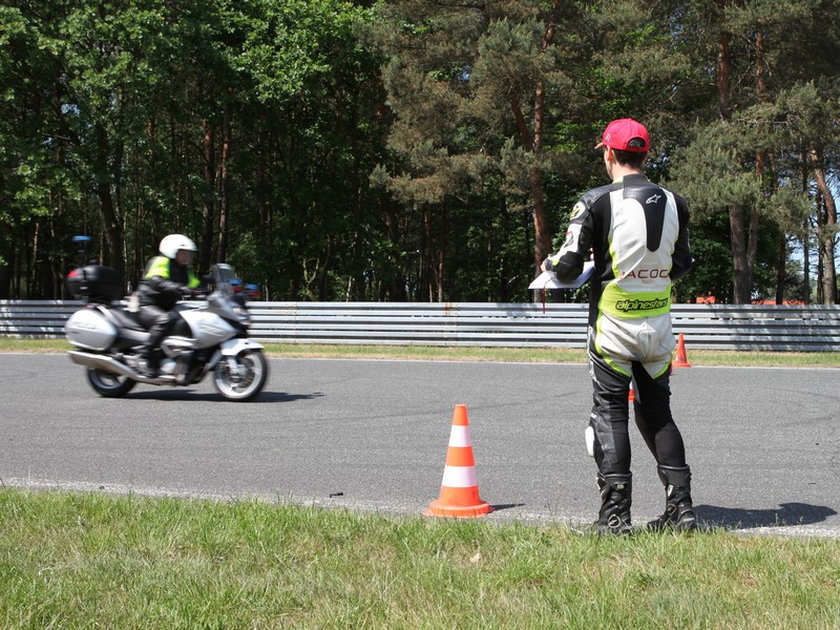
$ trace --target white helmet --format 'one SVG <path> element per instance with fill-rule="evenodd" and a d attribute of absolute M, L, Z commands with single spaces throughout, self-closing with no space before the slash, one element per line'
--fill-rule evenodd
<path fill-rule="evenodd" d="M 175 259 L 179 250 L 185 250 L 195 252 L 197 248 L 194 242 L 187 236 L 180 234 L 170 234 L 163 238 L 160 243 L 159 248 L 160 253 L 170 259 Z"/>

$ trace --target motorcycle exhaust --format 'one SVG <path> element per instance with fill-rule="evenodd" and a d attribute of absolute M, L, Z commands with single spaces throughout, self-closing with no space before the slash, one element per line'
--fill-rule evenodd
<path fill-rule="evenodd" d="M 111 357 L 74 350 L 68 352 L 72 361 L 77 364 L 127 377 L 139 382 L 153 384 L 160 384 L 173 379 L 164 377 L 150 378 L 140 374 L 124 364 Z"/>

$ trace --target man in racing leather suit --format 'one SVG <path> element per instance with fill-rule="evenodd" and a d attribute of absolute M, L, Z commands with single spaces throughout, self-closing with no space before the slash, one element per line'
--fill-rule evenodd
<path fill-rule="evenodd" d="M 640 170 L 650 146 L 646 128 L 632 119 L 620 119 L 609 123 L 597 148 L 603 148 L 603 160 L 612 183 L 587 191 L 573 208 L 564 246 L 545 260 L 541 268 L 552 271 L 562 280 L 571 280 L 581 273 L 585 259 L 593 257 L 588 335 L 590 371 L 593 384 L 593 407 L 589 423 L 595 438 L 592 448 L 599 471 L 597 477 L 602 502 L 596 527 L 603 532 L 622 533 L 630 531 L 632 489 L 631 452 L 628 430 L 628 395 L 632 380 L 635 386 L 635 417 L 638 428 L 656 460 L 659 477 L 666 488 L 666 512 L 647 526 L 651 528 L 695 529 L 696 523 L 690 492 L 690 470 L 686 463 L 683 439 L 673 419 L 670 407 L 670 365 L 675 345 L 670 319 L 671 283 L 688 272 L 693 263 L 688 240 L 688 214 L 685 199 L 647 180 Z"/>
<path fill-rule="evenodd" d="M 195 275 L 191 266 L 191 256 L 197 249 L 195 243 L 186 236 L 179 234 L 170 234 L 162 239 L 159 246 L 160 255 L 154 257 L 147 263 L 146 272 L 138 287 L 138 296 L 139 304 L 138 319 L 141 324 L 148 329 L 149 337 L 142 354 L 146 362 L 146 375 L 152 377 L 156 376 L 160 363 L 159 343 L 180 316 L 174 306 L 185 295 L 189 295 L 200 286 L 200 281 Z"/>

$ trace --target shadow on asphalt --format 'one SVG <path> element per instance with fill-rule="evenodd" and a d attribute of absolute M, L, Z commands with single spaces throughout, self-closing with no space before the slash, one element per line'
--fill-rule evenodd
<path fill-rule="evenodd" d="M 492 509 L 495 511 L 510 509 L 527 505 L 524 503 L 511 503 L 509 504 L 491 504 Z"/>
<path fill-rule="evenodd" d="M 176 390 L 158 390 L 135 392 L 128 394 L 123 400 L 137 399 L 135 400 L 201 401 L 232 402 L 215 392 L 198 392 L 188 389 L 180 389 Z M 310 394 L 296 394 L 280 392 L 263 391 L 254 398 L 242 404 L 270 403 L 287 402 L 316 399 L 325 396 L 320 392 L 314 392 Z"/>
<path fill-rule="evenodd" d="M 819 523 L 838 513 L 830 507 L 800 503 L 781 503 L 778 508 L 762 509 L 731 508 L 711 505 L 696 505 L 695 509 L 699 519 L 706 526 L 742 529 L 751 528 L 803 525 Z"/>

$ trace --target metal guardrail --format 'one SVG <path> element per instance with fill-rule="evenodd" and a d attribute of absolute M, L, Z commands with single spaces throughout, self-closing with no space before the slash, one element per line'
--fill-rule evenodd
<path fill-rule="evenodd" d="M 840 305 L 740 305 L 708 304 L 674 304 L 672 308 L 673 325 L 675 332 L 684 334 L 687 344 L 701 349 L 788 351 L 840 351 Z"/>
<path fill-rule="evenodd" d="M 251 331 L 254 339 L 270 342 L 299 343 L 425 345 L 450 346 L 585 347 L 588 309 L 586 304 L 481 303 L 253 302 L 249 304 L 253 321 Z M 840 351 L 840 306 L 785 306 L 763 305 L 675 304 L 672 308 L 674 332 L 684 334 L 687 347 L 727 350 L 805 351 Z M 0 335 L 23 337 L 61 337 L 65 320 L 83 303 L 77 301 L 24 301 L 0 300 Z"/>

